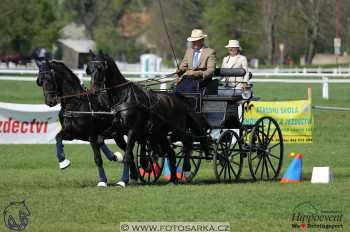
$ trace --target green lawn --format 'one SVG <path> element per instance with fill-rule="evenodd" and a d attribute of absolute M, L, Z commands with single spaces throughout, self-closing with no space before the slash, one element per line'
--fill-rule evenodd
<path fill-rule="evenodd" d="M 287 145 L 285 151 L 285 160 L 282 172 L 286 170 L 291 160 L 287 155 L 290 151 L 303 153 L 303 183 L 283 184 L 276 182 L 251 182 L 246 159 L 242 182 L 233 184 L 216 184 L 211 162 L 204 161 L 193 184 L 170 186 L 163 181 L 155 186 L 146 186 L 134 184 L 125 189 L 110 187 L 103 189 L 97 188 L 97 172 L 89 145 L 65 145 L 66 154 L 72 162 L 72 167 L 64 171 L 59 171 L 55 156 L 55 149 L 53 145 L 0 145 L 0 210 L 4 209 L 11 201 L 25 200 L 31 212 L 28 228 L 24 231 L 118 231 L 120 221 L 229 221 L 232 231 L 292 231 L 291 220 L 293 210 L 298 204 L 308 201 L 324 210 L 340 210 L 343 214 L 344 231 L 350 231 L 349 217 L 350 213 L 350 145 L 349 140 L 350 122 L 350 112 L 314 111 L 315 127 L 313 133 L 314 143 L 305 145 L 301 144 Z M 321 100 L 321 85 L 289 84 L 255 84 L 255 95 L 265 100 L 282 100 L 307 98 L 307 87 L 313 88 L 313 105 L 326 105 L 350 107 L 350 84 L 330 85 L 330 100 Z M 0 81 L 0 102 L 43 103 L 42 90 L 32 82 Z M 334 176 L 334 183 L 327 185 L 316 185 L 309 183 L 313 166 L 330 166 Z M 109 182 L 117 180 L 121 174 L 121 164 L 104 160 Z M 1 220 L 0 231 L 9 231 Z M 112 149 L 118 149 L 113 144 Z"/>

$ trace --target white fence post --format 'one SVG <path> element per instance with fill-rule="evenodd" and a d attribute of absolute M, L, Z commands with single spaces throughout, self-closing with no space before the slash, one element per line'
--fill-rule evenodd
<path fill-rule="evenodd" d="M 329 99 L 329 93 L 328 78 L 326 77 L 322 77 L 322 98 L 325 99 Z"/>

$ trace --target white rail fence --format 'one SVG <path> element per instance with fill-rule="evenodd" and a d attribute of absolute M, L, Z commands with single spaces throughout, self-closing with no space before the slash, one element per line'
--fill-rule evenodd
<path fill-rule="evenodd" d="M 268 69 L 250 69 L 252 72 L 257 73 L 261 72 L 274 73 L 302 73 L 300 74 L 314 73 L 319 74 L 323 73 L 330 74 L 328 73 L 338 74 L 342 74 L 342 73 L 346 74 L 350 74 L 350 65 L 349 67 L 329 68 L 320 68 L 322 67 L 316 68 L 281 68 L 277 67 Z"/>
<path fill-rule="evenodd" d="M 294 83 L 303 84 L 301 83 L 310 84 L 322 84 L 322 99 L 329 99 L 329 84 L 332 83 L 333 84 L 350 83 L 350 73 L 327 73 L 329 74 L 321 73 L 282 73 L 256 72 L 252 70 L 253 72 L 253 77 L 262 77 L 260 78 L 254 78 L 250 81 L 253 83 L 282 83 L 289 84 Z M 16 69 L 0 69 L 0 80 L 27 81 L 35 81 L 38 70 L 34 70 L 24 69 L 20 70 Z M 140 81 L 148 78 L 141 78 L 141 76 L 147 76 L 151 77 L 158 76 L 164 76 L 174 71 L 175 70 L 170 70 L 170 72 L 151 72 L 145 73 L 134 71 L 127 71 L 123 72 L 124 75 L 129 76 L 139 76 L 134 78 L 127 78 L 135 81 Z M 72 70 L 78 76 L 80 80 L 85 81 L 90 80 L 90 77 L 86 76 L 85 70 Z M 294 79 L 269 79 L 265 77 L 290 77 Z M 161 89 L 166 89 L 167 86 L 166 83 L 161 83 Z M 163 82 L 171 80 L 174 78 L 165 78 L 160 81 Z M 298 79 L 305 77 L 310 79 Z M 334 79 L 336 78 L 342 78 L 340 79 Z"/>

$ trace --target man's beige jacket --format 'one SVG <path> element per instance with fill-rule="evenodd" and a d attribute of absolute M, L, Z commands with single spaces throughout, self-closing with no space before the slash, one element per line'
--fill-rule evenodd
<path fill-rule="evenodd" d="M 195 70 L 201 70 L 203 79 L 206 79 L 212 77 L 214 73 L 216 66 L 216 53 L 214 49 L 208 48 L 202 48 L 199 63 L 198 69 Z M 187 74 L 189 70 L 193 70 L 192 64 L 194 52 L 194 49 L 190 48 L 188 49 L 187 49 L 183 59 L 180 65 L 180 70 L 186 70 L 186 71 L 183 75 Z"/>

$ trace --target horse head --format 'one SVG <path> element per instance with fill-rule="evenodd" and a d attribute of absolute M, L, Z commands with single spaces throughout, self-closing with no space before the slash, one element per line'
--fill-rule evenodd
<path fill-rule="evenodd" d="M 97 90 L 114 86 L 115 87 L 127 81 L 121 73 L 117 66 L 115 62 L 109 55 L 105 54 L 101 51 L 96 55 L 90 51 L 91 60 L 86 70 L 87 74 L 91 76 L 91 89 L 93 92 Z"/>
<path fill-rule="evenodd" d="M 39 66 L 39 72 L 37 80 L 37 84 L 43 88 L 45 102 L 48 106 L 52 107 L 60 103 L 61 97 L 77 93 L 80 93 L 84 91 L 80 83 L 79 79 L 64 63 L 56 61 L 48 61 L 46 60 L 36 64 Z"/>
<path fill-rule="evenodd" d="M 91 60 L 88 65 L 86 70 L 86 74 L 91 75 L 91 90 L 94 92 L 102 89 L 105 87 L 106 79 L 106 72 L 108 68 L 108 64 L 104 54 L 100 51 L 98 54 L 94 54 L 90 49 Z"/>
<path fill-rule="evenodd" d="M 55 79 L 55 72 L 53 68 L 52 63 L 46 59 L 44 60 L 36 61 L 39 71 L 38 76 L 36 81 L 37 85 L 43 88 L 43 91 L 45 100 L 45 104 L 51 107 L 52 107 L 58 104 L 58 94 L 57 83 Z"/>

